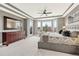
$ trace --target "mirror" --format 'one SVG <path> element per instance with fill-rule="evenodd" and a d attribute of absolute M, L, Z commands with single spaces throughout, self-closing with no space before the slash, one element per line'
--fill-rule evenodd
<path fill-rule="evenodd" d="M 21 21 L 19 20 L 8 17 L 4 16 L 4 30 L 8 30 L 17 29 L 21 29 Z"/>

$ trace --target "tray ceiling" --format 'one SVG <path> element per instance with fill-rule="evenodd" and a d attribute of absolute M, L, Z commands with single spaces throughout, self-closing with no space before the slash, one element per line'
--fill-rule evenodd
<path fill-rule="evenodd" d="M 35 18 L 44 17 L 54 16 L 63 15 L 63 14 L 69 7 L 72 3 L 11 3 L 12 5 L 18 8 L 31 16 Z M 42 15 L 37 13 L 44 11 L 42 10 L 47 9 L 48 12 L 52 12 L 52 14 L 49 14 L 46 16 L 47 15 L 39 16 Z"/>

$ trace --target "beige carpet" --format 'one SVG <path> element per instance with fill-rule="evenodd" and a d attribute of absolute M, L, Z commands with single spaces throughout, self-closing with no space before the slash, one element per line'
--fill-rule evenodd
<path fill-rule="evenodd" d="M 38 49 L 38 43 L 37 42 L 39 41 L 39 37 L 33 36 L 31 37 L 29 37 L 25 39 L 21 40 L 11 44 L 8 46 L 0 46 L 0 56 L 71 56 L 73 55 L 69 54 L 53 51 L 41 49 Z"/>

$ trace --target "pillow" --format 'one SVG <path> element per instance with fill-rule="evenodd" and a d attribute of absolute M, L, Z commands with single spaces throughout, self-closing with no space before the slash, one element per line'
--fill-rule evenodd
<path fill-rule="evenodd" d="M 59 34 L 62 34 L 63 30 L 61 30 L 60 29 Z"/>
<path fill-rule="evenodd" d="M 71 35 L 70 31 L 66 31 L 68 30 L 64 31 L 63 32 L 63 36 L 65 36 L 70 37 L 70 33 Z"/>

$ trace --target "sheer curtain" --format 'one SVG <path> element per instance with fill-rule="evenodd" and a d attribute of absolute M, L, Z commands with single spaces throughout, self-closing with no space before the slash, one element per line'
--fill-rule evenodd
<path fill-rule="evenodd" d="M 37 26 L 38 31 L 42 31 L 40 30 L 44 31 L 44 28 L 47 27 L 47 31 L 52 32 L 56 32 L 57 28 L 57 20 L 56 19 L 54 20 L 46 20 L 38 21 Z"/>

